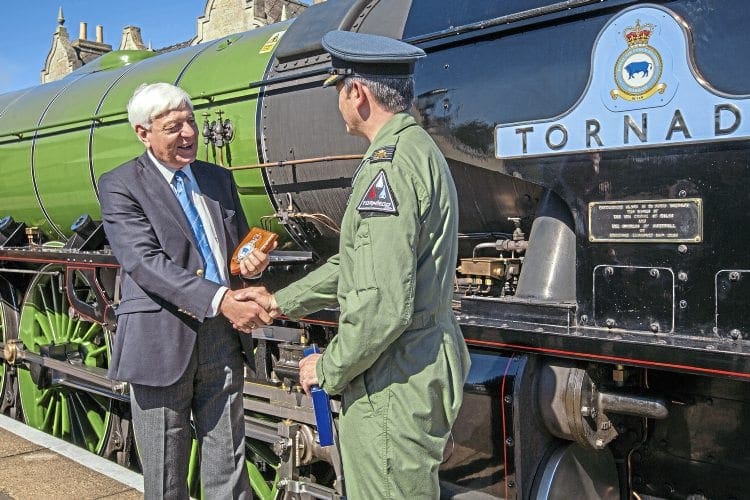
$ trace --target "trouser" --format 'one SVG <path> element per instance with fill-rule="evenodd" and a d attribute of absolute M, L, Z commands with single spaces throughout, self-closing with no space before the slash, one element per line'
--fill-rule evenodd
<path fill-rule="evenodd" d="M 438 470 L 450 429 L 450 422 L 442 415 L 431 414 L 427 408 L 422 412 L 410 406 L 409 392 L 386 388 L 376 394 L 359 397 L 340 415 L 339 436 L 347 498 L 351 500 L 389 499 L 434 500 L 440 497 Z M 433 412 L 441 413 L 436 408 Z"/>
<path fill-rule="evenodd" d="M 184 374 L 172 386 L 156 387 L 131 384 L 131 397 L 133 421 L 138 449 L 143 469 L 145 499 L 188 499 L 187 479 L 191 442 L 191 413 L 200 447 L 200 474 L 205 497 L 213 499 L 252 498 L 245 462 L 244 423 L 242 399 L 243 367 L 239 339 L 223 318 L 212 318 L 203 323 L 199 331 L 192 357 Z M 158 370 L 158 366 L 143 368 Z"/>

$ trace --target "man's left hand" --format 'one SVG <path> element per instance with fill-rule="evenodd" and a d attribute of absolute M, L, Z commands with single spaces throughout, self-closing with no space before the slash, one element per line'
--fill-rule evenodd
<path fill-rule="evenodd" d="M 309 395 L 311 386 L 318 385 L 318 381 L 317 377 L 316 368 L 319 358 L 323 355 L 319 354 L 310 354 L 300 360 L 299 364 L 300 370 L 300 383 L 302 386 L 305 393 Z"/>
<path fill-rule="evenodd" d="M 269 263 L 269 254 L 262 252 L 257 249 L 255 249 L 242 259 L 239 262 L 241 272 L 241 276 L 246 279 L 255 278 L 265 270 Z M 270 251 L 276 248 L 277 244 L 275 241 Z"/>

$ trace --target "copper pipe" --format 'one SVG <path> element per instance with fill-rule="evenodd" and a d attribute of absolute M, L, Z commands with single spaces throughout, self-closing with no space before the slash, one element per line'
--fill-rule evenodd
<path fill-rule="evenodd" d="M 260 163 L 260 164 L 230 167 L 226 167 L 230 170 L 241 170 L 290 166 L 295 165 L 333 161 L 356 160 L 361 160 L 365 155 L 335 155 L 333 156 L 328 156 L 295 160 L 283 160 L 276 162 Z"/>

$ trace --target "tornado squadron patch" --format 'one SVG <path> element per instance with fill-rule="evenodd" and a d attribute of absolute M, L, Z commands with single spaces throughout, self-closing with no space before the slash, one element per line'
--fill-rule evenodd
<path fill-rule="evenodd" d="M 358 205 L 357 210 L 361 212 L 376 212 L 392 214 L 397 214 L 397 202 L 393 194 L 384 171 L 381 169 L 373 181 L 372 181 Z"/>

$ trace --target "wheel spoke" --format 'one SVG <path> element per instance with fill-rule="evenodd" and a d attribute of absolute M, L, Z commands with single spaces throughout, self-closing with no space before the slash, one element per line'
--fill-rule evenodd
<path fill-rule="evenodd" d="M 60 425 L 60 436 L 62 437 L 70 435 L 71 431 L 71 421 L 69 413 L 70 409 L 68 403 L 68 401 L 64 394 L 59 394 L 60 404 L 60 409 L 59 413 Z"/>
<path fill-rule="evenodd" d="M 50 279 L 50 286 L 48 288 L 50 294 L 55 327 L 54 333 L 59 334 L 65 331 L 62 327 L 63 325 L 63 319 L 60 313 L 63 311 L 59 288 L 59 278 L 52 276 Z M 60 338 L 61 339 L 54 339 L 58 342 L 62 342 L 64 340 Z"/>
<path fill-rule="evenodd" d="M 97 334 L 101 333 L 101 327 L 95 324 L 91 324 L 85 334 L 79 337 L 79 333 L 83 326 L 83 323 L 79 321 L 80 322 L 76 322 L 76 328 L 74 334 L 70 336 L 74 338 L 79 338 L 83 342 L 89 342 L 93 340 Z"/>
<path fill-rule="evenodd" d="M 34 315 L 35 325 L 40 330 L 42 335 L 35 336 L 34 340 L 40 344 L 38 345 L 45 345 L 51 343 L 55 340 L 54 338 L 53 327 L 47 314 L 40 312 L 35 312 Z"/>
<path fill-rule="evenodd" d="M 54 393 L 50 390 L 44 390 L 40 392 L 35 400 L 36 406 L 47 406 L 52 401 Z"/>
<path fill-rule="evenodd" d="M 70 314 L 65 290 L 60 287 L 64 282 L 64 270 L 58 266 L 48 266 L 35 277 L 23 302 L 18 335 L 28 350 L 39 353 L 43 347 L 53 345 L 64 346 L 67 353 L 79 352 L 85 365 L 106 369 L 109 363 L 109 344 L 101 326 Z M 103 453 L 109 438 L 112 402 L 107 398 L 76 389 L 59 385 L 43 388 L 38 387 L 27 370 L 19 370 L 20 398 L 26 420 L 29 425 L 74 443 L 96 453 Z M 76 287 L 76 294 L 85 289 Z"/>
<path fill-rule="evenodd" d="M 55 330 L 55 326 L 53 322 L 54 316 L 55 315 L 50 313 L 55 310 L 48 305 L 48 300 L 46 296 L 46 291 L 42 284 L 38 285 L 39 293 L 38 295 L 41 307 L 39 308 L 35 308 L 35 318 L 37 321 L 37 325 L 44 331 L 45 335 L 49 341 L 57 341 L 54 337 Z"/>
<path fill-rule="evenodd" d="M 108 346 L 104 345 L 102 346 L 97 348 L 91 349 L 88 351 L 87 358 L 98 358 L 99 355 L 107 352 L 107 347 Z"/>

